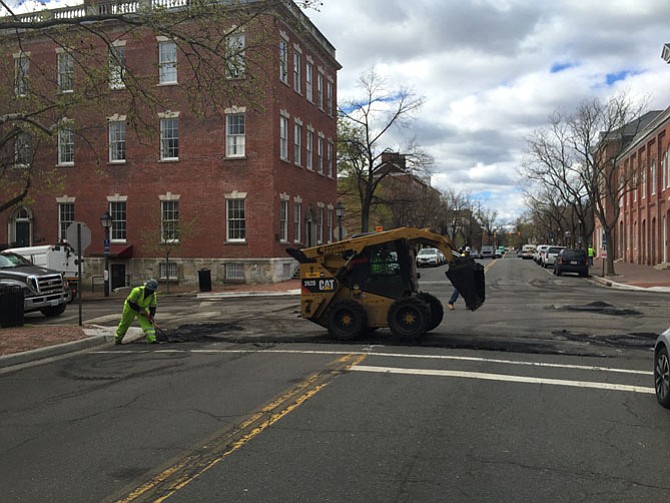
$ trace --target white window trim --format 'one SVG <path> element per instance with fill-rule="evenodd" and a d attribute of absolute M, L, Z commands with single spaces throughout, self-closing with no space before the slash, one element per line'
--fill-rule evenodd
<path fill-rule="evenodd" d="M 247 241 L 246 237 L 248 228 L 246 226 L 247 222 L 246 207 L 245 203 L 245 238 L 242 239 L 238 238 L 231 238 L 230 236 L 228 208 L 228 200 L 241 200 L 246 202 L 247 196 L 247 192 L 240 192 L 236 190 L 231 192 L 224 194 L 224 198 L 226 205 L 225 211 L 226 211 L 225 219 L 226 225 L 226 230 L 225 239 L 227 243 L 246 243 Z"/>

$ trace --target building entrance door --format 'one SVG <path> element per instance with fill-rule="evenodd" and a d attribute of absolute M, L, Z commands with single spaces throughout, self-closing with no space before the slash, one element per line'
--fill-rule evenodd
<path fill-rule="evenodd" d="M 111 264 L 111 289 L 114 290 L 114 289 L 126 286 L 126 268 L 125 264 Z"/>

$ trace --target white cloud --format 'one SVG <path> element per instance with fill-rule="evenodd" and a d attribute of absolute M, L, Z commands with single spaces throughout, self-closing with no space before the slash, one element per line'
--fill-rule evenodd
<path fill-rule="evenodd" d="M 468 191 L 486 198 L 485 205 L 497 210 L 502 220 L 511 220 L 523 211 L 523 201 L 518 189 L 516 169 L 522 161 L 526 136 L 534 129 L 542 126 L 553 111 L 573 109 L 582 100 L 597 97 L 603 99 L 622 89 L 641 99 L 648 98 L 651 108 L 664 109 L 670 106 L 670 68 L 660 57 L 663 44 L 670 41 L 667 21 L 670 17 L 670 4 L 667 0 L 590 2 L 582 0 L 555 0 L 551 2 L 537 2 L 533 0 L 416 0 L 410 3 L 403 0 L 323 0 L 321 12 L 307 12 L 321 32 L 333 43 L 343 67 L 338 76 L 338 91 L 340 99 L 357 96 L 356 81 L 361 74 L 373 67 L 392 85 L 410 87 L 419 95 L 426 97 L 426 103 L 412 131 L 418 142 L 436 158 L 436 167 L 432 182 L 437 187 Z"/>

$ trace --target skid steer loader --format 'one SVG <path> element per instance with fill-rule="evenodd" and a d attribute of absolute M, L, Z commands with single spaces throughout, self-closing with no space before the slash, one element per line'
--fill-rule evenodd
<path fill-rule="evenodd" d="M 430 246 L 440 249 L 448 262 L 447 276 L 464 299 L 469 310 L 477 310 L 485 300 L 484 268 L 472 258 L 458 255 L 449 239 L 429 229 L 404 227 L 381 232 L 365 234 L 329 244 L 300 249 L 286 249 L 300 264 L 301 294 L 301 316 L 326 328 L 332 337 L 342 340 L 351 340 L 375 329 L 388 327 L 395 336 L 414 338 L 422 335 L 438 326 L 443 319 L 444 311 L 441 301 L 431 294 L 418 291 L 416 251 L 419 246 Z"/>

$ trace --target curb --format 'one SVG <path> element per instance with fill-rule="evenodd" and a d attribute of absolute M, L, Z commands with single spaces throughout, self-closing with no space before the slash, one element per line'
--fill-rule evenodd
<path fill-rule="evenodd" d="M 41 360 L 87 349 L 108 343 L 110 339 L 105 335 L 95 335 L 87 338 L 56 345 L 8 355 L 0 356 L 0 368 L 2 368 L 40 361 Z"/>
<path fill-rule="evenodd" d="M 290 296 L 299 296 L 301 292 L 298 288 L 293 290 L 281 291 L 280 292 L 272 291 L 267 291 L 247 292 L 243 291 L 233 292 L 210 292 L 200 293 L 196 295 L 196 298 L 201 299 L 235 298 L 250 297 L 267 297 Z"/>
<path fill-rule="evenodd" d="M 622 283 L 616 282 L 609 279 L 598 276 L 591 275 L 590 278 L 597 283 L 601 284 L 602 286 L 614 288 L 622 290 L 644 291 L 661 292 L 666 293 L 670 293 L 670 287 L 660 286 L 644 287 Z"/>

